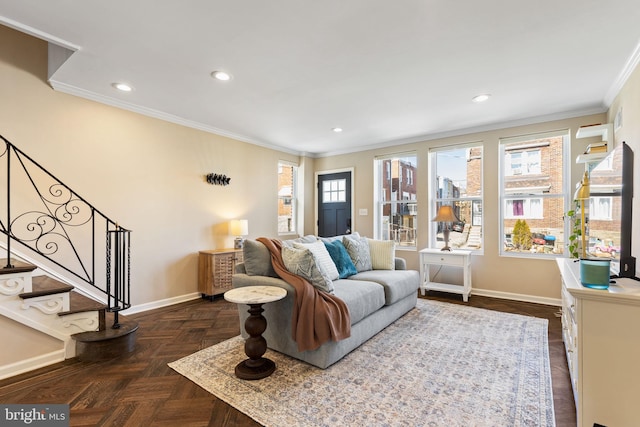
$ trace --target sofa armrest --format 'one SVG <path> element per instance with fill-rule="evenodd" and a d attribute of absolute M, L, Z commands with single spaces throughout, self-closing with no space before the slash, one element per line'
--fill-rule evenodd
<path fill-rule="evenodd" d="M 397 258 L 396 256 L 395 261 L 395 270 L 406 270 L 406 260 L 403 258 Z"/>

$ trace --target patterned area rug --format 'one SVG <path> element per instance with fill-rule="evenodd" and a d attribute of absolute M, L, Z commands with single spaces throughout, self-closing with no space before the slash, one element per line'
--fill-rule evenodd
<path fill-rule="evenodd" d="M 417 307 L 330 368 L 323 370 L 270 350 L 265 355 L 276 362 L 277 369 L 269 378 L 256 381 L 238 380 L 234 374 L 235 365 L 245 358 L 242 337 L 236 337 L 169 364 L 175 370 L 227 403 L 266 426 L 555 426 L 547 336 L 548 320 L 420 299 Z"/>

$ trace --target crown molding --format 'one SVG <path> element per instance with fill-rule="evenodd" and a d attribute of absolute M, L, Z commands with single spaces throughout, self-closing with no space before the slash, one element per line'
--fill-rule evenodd
<path fill-rule="evenodd" d="M 607 92 L 604 99 L 604 102 L 607 107 L 610 107 L 616 97 L 620 92 L 627 81 L 640 62 L 640 40 L 617 78 Z"/>
<path fill-rule="evenodd" d="M 118 108 L 165 121 L 213 134 L 237 140 L 243 142 L 286 153 L 301 156 L 301 152 L 274 145 L 221 129 L 203 124 L 199 122 L 187 119 L 157 110 L 137 105 L 82 89 L 50 78 L 49 83 L 54 90 Z"/>
<path fill-rule="evenodd" d="M 378 149 L 407 144 L 419 143 L 433 140 L 466 135 L 509 128 L 536 124 L 596 114 L 604 113 L 608 110 L 603 106 L 590 108 L 532 117 L 466 128 L 429 134 L 425 134 L 403 139 L 382 142 L 374 144 L 336 151 L 317 153 L 312 157 L 320 158 Z"/>
<path fill-rule="evenodd" d="M 1 24 L 32 36 L 63 47 L 72 51 L 76 51 L 80 50 L 80 46 L 74 44 L 65 40 L 29 26 L 9 18 L 0 15 L 0 24 Z"/>

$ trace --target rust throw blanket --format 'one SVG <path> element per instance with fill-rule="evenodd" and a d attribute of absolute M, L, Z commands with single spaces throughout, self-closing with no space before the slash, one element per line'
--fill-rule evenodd
<path fill-rule="evenodd" d="M 257 239 L 269 249 L 273 267 L 277 275 L 295 288 L 295 297 L 292 321 L 292 338 L 296 342 L 299 351 L 313 350 L 329 340 L 338 341 L 350 337 L 350 315 L 347 306 L 340 298 L 317 289 L 305 279 L 288 271 L 285 266 L 281 255 L 282 243 L 278 240 L 261 237 Z"/>

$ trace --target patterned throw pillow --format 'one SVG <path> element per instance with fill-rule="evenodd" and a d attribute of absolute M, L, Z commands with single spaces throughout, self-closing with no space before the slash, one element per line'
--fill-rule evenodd
<path fill-rule="evenodd" d="M 342 279 L 346 278 L 357 273 L 356 268 L 351 259 L 346 249 L 341 240 L 333 240 L 329 242 L 325 241 L 324 243 L 336 267 L 339 274 L 339 278 Z"/>
<path fill-rule="evenodd" d="M 375 270 L 395 270 L 395 242 L 391 240 L 381 240 L 367 239 L 369 245 L 372 268 Z"/>
<path fill-rule="evenodd" d="M 312 252 L 306 248 L 299 248 L 282 246 L 282 256 L 285 266 L 289 272 L 300 276 L 306 279 L 315 287 L 325 292 L 332 293 L 334 289 L 332 280 L 322 274 L 320 270 L 317 266 L 315 258 Z"/>
<path fill-rule="evenodd" d="M 343 237 L 343 243 L 346 248 L 349 255 L 358 272 L 373 270 L 372 269 L 369 246 L 366 237 L 361 237 L 348 235 Z"/>
<path fill-rule="evenodd" d="M 323 275 L 328 277 L 331 280 L 337 280 L 339 276 L 338 270 L 324 244 L 322 241 L 317 240 L 313 243 L 295 243 L 293 244 L 295 248 L 306 248 L 310 250 L 314 256 L 318 267 Z"/>

